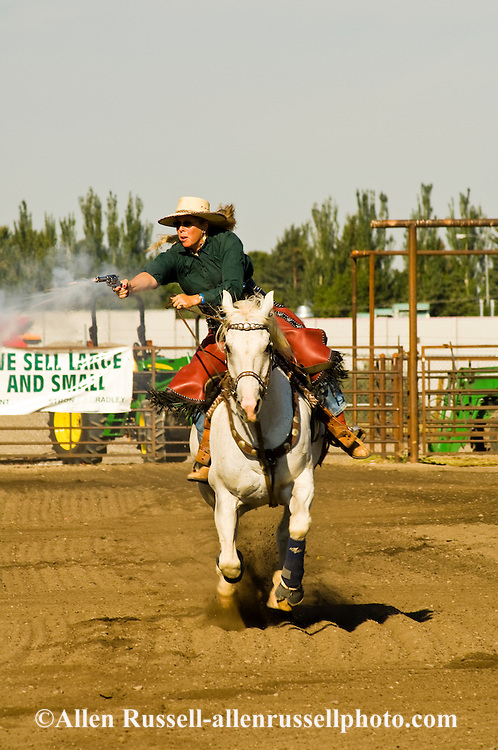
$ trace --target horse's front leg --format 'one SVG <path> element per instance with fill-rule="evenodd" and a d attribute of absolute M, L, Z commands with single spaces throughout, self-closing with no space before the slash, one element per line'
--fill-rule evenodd
<path fill-rule="evenodd" d="M 279 542 L 280 560 L 283 556 L 284 521 L 288 521 L 287 542 L 282 570 L 276 572 L 273 578 L 273 587 L 267 603 L 269 607 L 289 611 L 302 601 L 303 595 L 302 581 L 304 573 L 305 540 L 311 524 L 311 517 L 310 510 L 314 495 L 313 472 L 303 472 L 294 484 L 289 504 L 289 511 L 284 513 L 277 537 Z"/>
<path fill-rule="evenodd" d="M 236 547 L 236 540 L 238 524 L 238 508 L 239 502 L 237 498 L 226 490 L 216 491 L 216 498 L 214 512 L 214 518 L 220 544 L 220 553 L 217 562 L 217 567 L 226 582 L 230 584 L 237 583 L 242 576 L 243 571 L 242 564 L 242 558 Z"/>

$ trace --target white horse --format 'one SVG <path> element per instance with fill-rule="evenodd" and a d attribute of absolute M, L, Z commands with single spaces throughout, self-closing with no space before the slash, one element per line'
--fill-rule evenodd
<path fill-rule="evenodd" d="M 219 333 L 220 341 L 224 342 L 227 364 L 227 384 L 212 415 L 210 436 L 211 462 L 208 484 L 198 484 L 201 494 L 214 510 L 214 517 L 221 549 L 217 562 L 219 578 L 218 593 L 222 602 L 228 604 L 243 573 L 242 557 L 235 546 L 239 518 L 250 509 L 267 504 L 284 506 L 284 513 L 277 532 L 277 540 L 281 570 L 276 571 L 267 606 L 289 611 L 303 599 L 302 583 L 305 541 L 311 522 L 310 510 L 314 495 L 314 468 L 319 459 L 323 443 L 323 429 L 312 439 L 311 408 L 306 399 L 292 387 L 287 374 L 274 363 L 273 351 L 289 355 L 290 349 L 273 316 L 273 291 L 263 297 L 233 303 L 229 293 L 224 291 L 222 307 L 226 317 Z M 197 452 L 197 431 L 193 428 L 191 436 L 192 455 Z"/>

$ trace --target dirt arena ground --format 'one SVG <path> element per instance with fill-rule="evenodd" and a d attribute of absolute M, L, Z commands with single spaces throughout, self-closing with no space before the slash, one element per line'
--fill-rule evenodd
<path fill-rule="evenodd" d="M 301 748 L 401 748 L 490 749 L 498 747 L 497 621 L 498 565 L 497 518 L 498 466 L 407 465 L 378 461 L 354 462 L 343 456 L 330 457 L 316 475 L 316 496 L 306 555 L 305 600 L 290 618 L 264 608 L 275 560 L 274 533 L 281 512 L 265 508 L 243 517 L 238 541 L 247 566 L 236 611 L 223 612 L 215 601 L 217 539 L 211 512 L 185 478 L 188 464 L 108 464 L 70 467 L 57 463 L 0 465 L 0 747 L 15 750 L 27 748 L 219 748 L 225 750 L 297 746 Z"/>

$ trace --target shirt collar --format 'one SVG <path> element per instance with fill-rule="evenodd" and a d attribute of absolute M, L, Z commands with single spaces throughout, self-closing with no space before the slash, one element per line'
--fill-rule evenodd
<path fill-rule="evenodd" d="M 204 251 L 207 247 L 209 243 L 211 238 L 207 236 L 205 241 L 198 254 L 192 252 L 189 248 L 184 248 L 180 241 L 176 242 L 179 246 L 179 253 L 184 255 L 188 257 L 198 257 L 200 252 Z"/>

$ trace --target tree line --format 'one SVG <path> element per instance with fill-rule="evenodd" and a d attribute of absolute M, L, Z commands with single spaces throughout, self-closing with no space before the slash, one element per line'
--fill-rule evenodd
<path fill-rule="evenodd" d="M 57 284 L 57 279 L 64 271 L 70 279 L 113 271 L 131 276 L 142 268 L 152 239 L 153 226 L 142 218 L 143 202 L 131 193 L 121 216 L 116 196 L 110 192 L 104 205 L 91 187 L 86 195 L 79 198 L 83 237 L 77 237 L 76 218 L 72 214 L 58 221 L 46 214 L 42 229 L 34 228 L 31 215 L 25 202 L 20 203 L 18 219 L 10 226 L 0 226 L 0 288 L 5 296 L 29 289 L 30 293 L 43 292 Z M 408 245 L 408 233 L 393 235 L 384 229 L 372 229 L 371 220 L 388 218 L 388 197 L 381 192 L 377 197 L 374 191 L 358 190 L 356 194 L 356 212 L 347 215 L 341 227 L 338 218 L 339 208 L 331 198 L 313 206 L 309 221 L 288 227 L 269 253 L 246 248 L 254 264 L 256 283 L 267 290 L 273 289 L 277 300 L 296 310 L 299 305 L 307 303 L 316 317 L 345 317 L 351 315 L 352 271 L 351 252 L 356 251 L 406 249 Z M 493 257 L 476 254 L 449 256 L 436 253 L 443 249 L 475 251 L 498 248 L 498 239 L 494 230 L 482 228 L 448 228 L 443 232 L 435 228 L 417 229 L 418 249 L 436 251 L 435 255 L 418 257 L 418 301 L 428 303 L 433 316 L 487 314 L 498 295 L 498 261 L 493 262 Z M 407 257 L 396 256 L 375 256 L 375 306 L 389 308 L 408 299 Z M 448 204 L 448 216 L 454 218 L 484 218 L 481 208 L 473 205 L 468 190 Z M 368 312 L 369 288 L 369 264 L 366 258 L 357 262 L 357 303 L 359 312 Z M 421 219 L 436 219 L 431 201 L 432 185 L 422 184 L 416 207 L 408 218 Z M 147 298 L 147 305 L 163 306 L 172 292 L 170 287 Z"/>
<path fill-rule="evenodd" d="M 87 195 L 79 198 L 83 236 L 78 238 L 76 217 L 72 214 L 58 221 L 46 213 L 43 228 L 36 229 L 25 201 L 19 206 L 19 215 L 12 228 L 8 226 L 0 226 L 0 288 L 6 298 L 10 295 L 44 292 L 59 284 L 61 280 L 88 278 L 104 273 L 117 272 L 119 268 L 126 269 L 127 274 L 138 272 L 143 265 L 146 251 L 150 244 L 153 230 L 152 224 L 142 220 L 143 202 L 130 194 L 122 216 L 119 214 L 117 197 L 110 191 L 104 207 L 98 195 L 90 188 Z"/>

